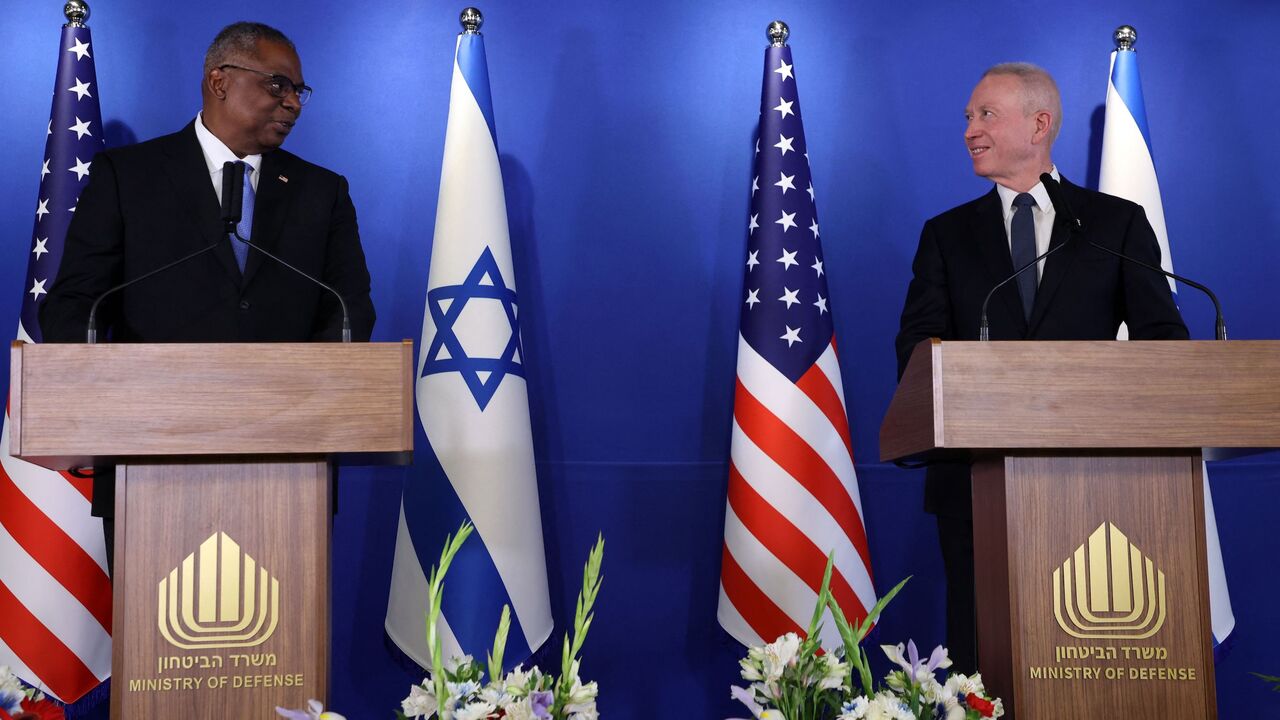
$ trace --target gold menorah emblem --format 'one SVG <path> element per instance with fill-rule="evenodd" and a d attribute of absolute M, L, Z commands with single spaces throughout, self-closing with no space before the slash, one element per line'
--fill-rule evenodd
<path fill-rule="evenodd" d="M 1085 639 L 1142 639 L 1150 637 L 1160 630 L 1166 618 L 1165 575 L 1111 522 L 1099 526 L 1052 575 L 1055 618 L 1062 629 L 1073 637 Z"/>
<path fill-rule="evenodd" d="M 190 554 L 159 583 L 157 623 L 162 636 L 171 644 L 182 649 L 204 649 L 250 647 L 261 644 L 272 635 L 277 626 L 279 606 L 279 582 L 249 556 L 241 551 L 240 546 L 224 533 L 218 532 L 202 542 L 198 550 Z"/>

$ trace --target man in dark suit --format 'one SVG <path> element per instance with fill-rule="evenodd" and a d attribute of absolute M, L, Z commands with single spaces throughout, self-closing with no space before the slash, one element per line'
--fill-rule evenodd
<path fill-rule="evenodd" d="M 1039 177 L 1047 171 L 1059 179 L 1050 151 L 1061 124 L 1061 103 L 1055 82 L 1044 70 L 1026 63 L 1007 63 L 988 69 L 975 89 L 966 110 L 965 140 L 976 174 L 997 183 L 989 193 L 929 220 L 923 228 L 896 340 L 899 379 L 917 343 L 933 336 L 946 340 L 978 340 L 982 301 L 995 285 L 1042 253 L 1070 239 L 1062 208 L 1054 208 Z M 989 310 L 990 340 L 1112 340 L 1125 322 L 1133 339 L 1185 339 L 1189 336 L 1164 277 L 1089 246 L 1090 240 L 1156 266 L 1161 262 L 1158 242 L 1142 208 L 1131 202 L 1079 187 L 1061 179 L 1062 193 L 1084 228 L 1071 242 L 995 293 Z M 975 624 L 970 466 L 962 463 L 935 463 L 926 471 L 925 510 L 936 515 L 947 583 L 947 633 L 949 650 L 958 672 L 971 673 L 977 669 Z"/>
<path fill-rule="evenodd" d="M 366 263 L 359 238 L 355 213 L 345 178 L 280 149 L 310 95 L 294 45 L 278 29 L 241 21 L 221 30 L 206 53 L 202 84 L 203 111 L 181 131 L 137 145 L 106 151 L 96 157 L 67 234 L 65 252 L 58 274 L 40 310 L 41 329 L 47 342 L 83 342 L 91 303 L 109 289 L 209 245 L 216 248 L 110 296 L 98 313 L 99 330 L 115 342 L 249 342 L 339 340 L 342 316 L 338 301 L 312 282 L 225 235 L 220 208 L 224 162 L 241 162 L 236 171 L 245 175 L 242 236 L 337 289 L 349 306 L 353 339 L 369 340 L 375 318 Z M 95 481 L 94 515 L 110 515 L 114 483 Z"/>

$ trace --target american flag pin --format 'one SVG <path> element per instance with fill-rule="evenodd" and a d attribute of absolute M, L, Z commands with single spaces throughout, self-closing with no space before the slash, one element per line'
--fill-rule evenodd
<path fill-rule="evenodd" d="M 278 178 L 281 182 L 287 183 L 288 182 L 288 178 L 287 177 L 283 175 L 279 175 Z"/>

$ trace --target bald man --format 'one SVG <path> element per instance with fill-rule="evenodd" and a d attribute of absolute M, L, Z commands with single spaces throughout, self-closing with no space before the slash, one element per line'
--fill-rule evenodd
<path fill-rule="evenodd" d="M 916 345 L 924 339 L 978 340 L 981 305 L 988 292 L 1023 264 L 1069 239 L 1062 210 L 1053 206 L 1039 176 L 1048 172 L 1061 183 L 1063 194 L 1084 228 L 1075 240 L 994 294 L 989 310 L 990 340 L 1114 340 L 1121 322 L 1127 323 L 1132 339 L 1187 339 L 1188 333 L 1164 277 L 1089 246 L 1090 240 L 1159 267 L 1160 247 L 1142 208 L 1134 203 L 1076 186 L 1059 176 L 1050 154 L 1063 120 L 1057 84 L 1045 70 L 1028 63 L 1004 63 L 985 71 L 966 106 L 965 143 L 975 174 L 996 183 L 987 194 L 926 221 L 922 231 L 896 340 L 899 379 Z M 977 671 L 974 588 L 973 525 L 969 464 L 935 463 L 926 473 L 925 509 L 936 516 L 947 584 L 947 642 L 957 673 Z"/>

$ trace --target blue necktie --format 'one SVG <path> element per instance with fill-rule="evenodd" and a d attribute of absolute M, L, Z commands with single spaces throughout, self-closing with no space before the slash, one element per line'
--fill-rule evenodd
<path fill-rule="evenodd" d="M 252 166 L 238 161 L 237 166 L 241 167 L 244 174 L 244 180 L 242 200 L 242 216 L 237 228 L 239 235 L 246 239 L 250 239 L 253 222 L 253 217 L 255 198 L 255 193 L 251 182 Z M 233 239 L 231 245 L 239 268 L 243 274 L 245 268 L 248 250 L 248 246 L 238 240 Z"/>
<path fill-rule="evenodd" d="M 1033 260 L 1037 256 L 1035 230 L 1032 208 L 1036 206 L 1035 200 L 1029 193 L 1021 193 L 1013 200 L 1014 212 L 1011 224 L 1011 256 L 1014 269 L 1017 270 Z M 1017 283 L 1023 306 L 1024 318 L 1029 321 L 1034 303 L 1037 285 L 1037 269 L 1033 267 L 1018 276 Z"/>

